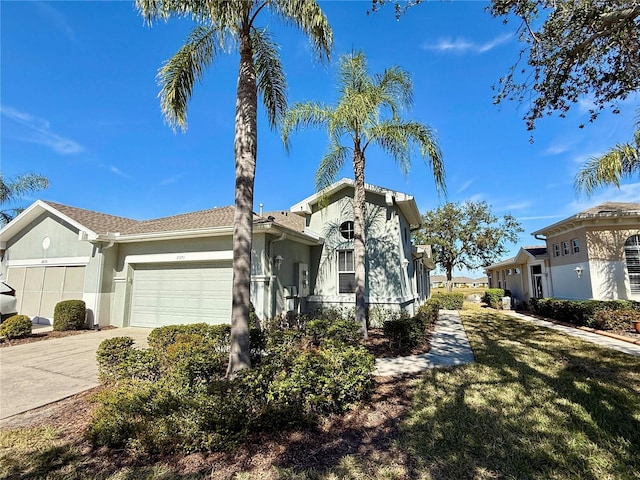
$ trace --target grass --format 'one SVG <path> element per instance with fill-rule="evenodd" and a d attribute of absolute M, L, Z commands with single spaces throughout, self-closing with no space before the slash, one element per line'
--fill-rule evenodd
<path fill-rule="evenodd" d="M 460 312 L 478 363 L 461 367 L 428 371 L 415 383 L 412 408 L 408 412 L 393 452 L 374 452 L 363 456 L 346 454 L 330 469 L 322 471 L 272 467 L 268 472 L 238 472 L 236 478 L 246 480 L 269 478 L 299 480 L 368 479 L 522 479 L 639 480 L 640 473 L 640 358 L 601 348 L 572 337 L 485 309 L 473 309 Z M 132 467 L 110 472 L 90 472 L 84 467 L 92 452 L 69 443 L 48 427 L 0 431 L 0 478 L 35 479 L 134 479 L 215 478 L 211 469 L 199 474 L 179 478 L 168 464 Z"/>

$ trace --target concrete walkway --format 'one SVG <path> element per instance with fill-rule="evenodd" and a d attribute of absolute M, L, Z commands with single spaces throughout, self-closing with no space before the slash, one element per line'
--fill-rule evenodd
<path fill-rule="evenodd" d="M 119 336 L 131 336 L 139 346 L 146 347 L 146 339 L 151 329 L 127 327 L 88 332 L 65 337 L 0 348 L 0 420 L 65 398 L 98 386 L 96 354 L 97 348 L 104 339 Z"/>
<path fill-rule="evenodd" d="M 556 323 L 552 321 L 540 319 L 535 317 L 511 311 L 500 311 L 507 315 L 536 324 L 540 326 L 560 331 L 568 335 L 608 348 L 632 355 L 636 356 L 640 356 L 640 345 L 635 344 L 614 338 L 601 334 L 583 330 L 574 326 L 569 326 Z"/>
<path fill-rule="evenodd" d="M 376 368 L 375 374 L 381 376 L 388 376 L 419 372 L 431 368 L 455 366 L 474 362 L 474 356 L 458 312 L 451 310 L 440 310 L 439 318 L 431 339 L 431 350 L 425 354 L 391 358 L 383 358 L 377 359 L 375 364 Z"/>

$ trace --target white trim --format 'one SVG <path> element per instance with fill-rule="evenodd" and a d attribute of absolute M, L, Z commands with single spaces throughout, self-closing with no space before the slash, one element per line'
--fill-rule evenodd
<path fill-rule="evenodd" d="M 157 254 L 129 255 L 125 256 L 125 265 L 131 264 L 150 263 L 179 263 L 205 261 L 229 261 L 233 260 L 233 250 L 225 250 L 223 251 L 195 252 L 181 252 Z"/>
<path fill-rule="evenodd" d="M 7 267 L 17 267 L 24 266 L 22 267 L 43 266 L 67 266 L 88 265 L 92 257 L 64 257 L 40 259 L 27 259 L 11 260 L 7 261 Z"/>

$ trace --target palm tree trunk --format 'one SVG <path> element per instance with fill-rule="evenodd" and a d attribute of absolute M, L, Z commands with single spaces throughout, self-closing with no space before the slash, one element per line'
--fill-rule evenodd
<path fill-rule="evenodd" d="M 361 326 L 364 338 L 368 338 L 368 333 L 366 321 L 365 280 L 366 271 L 365 266 L 365 229 L 364 225 L 365 207 L 365 186 L 364 181 L 365 159 L 364 152 L 362 152 L 358 146 L 354 150 L 353 166 L 354 170 L 354 257 L 355 279 L 355 319 Z"/>
<path fill-rule="evenodd" d="M 231 376 L 240 369 L 251 367 L 249 336 L 249 318 L 253 216 L 253 200 L 257 147 L 257 88 L 249 26 L 240 32 L 240 67 L 237 91 L 234 147 L 236 171 L 234 228 L 233 239 L 233 281 L 230 353 L 227 376 Z"/>

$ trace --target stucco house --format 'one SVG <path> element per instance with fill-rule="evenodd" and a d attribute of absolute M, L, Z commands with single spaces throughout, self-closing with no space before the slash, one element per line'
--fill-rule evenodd
<path fill-rule="evenodd" d="M 1 277 L 17 291 L 19 312 L 42 322 L 51 321 L 55 304 L 64 299 L 83 299 L 88 306 L 89 324 L 102 325 L 154 327 L 167 324 L 196 322 L 229 323 L 231 307 L 233 207 L 217 208 L 150 220 L 140 221 L 39 200 L 0 230 Z M 265 319 L 287 311 L 303 311 L 320 306 L 350 306 L 355 302 L 353 258 L 353 181 L 345 179 L 283 211 L 254 214 L 251 297 L 259 317 Z M 413 196 L 368 184 L 366 188 L 367 236 L 367 300 L 370 306 L 412 310 L 429 296 L 429 271 L 434 267 L 429 247 L 411 245 L 410 227 L 421 222 Z"/>
<path fill-rule="evenodd" d="M 530 296 L 572 299 L 597 299 L 601 300 L 618 299 L 640 300 L 640 203 L 607 202 L 583 211 L 532 233 L 536 239 L 545 241 L 545 246 L 532 250 L 528 247 L 523 248 L 515 258 L 489 266 L 486 270 L 490 277 L 491 286 L 511 289 L 513 296 L 526 301 Z M 529 289 L 518 290 L 518 277 L 503 274 L 511 268 L 514 276 L 516 267 L 520 269 L 519 275 L 527 274 L 520 278 L 520 283 Z"/>

